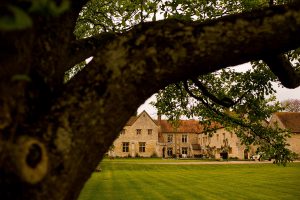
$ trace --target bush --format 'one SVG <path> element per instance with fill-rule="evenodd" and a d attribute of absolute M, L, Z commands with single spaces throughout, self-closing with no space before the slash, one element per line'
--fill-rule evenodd
<path fill-rule="evenodd" d="M 153 152 L 151 156 L 149 157 L 154 158 L 158 158 L 158 156 L 156 152 Z"/>

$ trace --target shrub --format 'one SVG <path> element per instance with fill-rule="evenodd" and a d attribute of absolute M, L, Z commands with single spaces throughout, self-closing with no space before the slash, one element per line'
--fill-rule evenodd
<path fill-rule="evenodd" d="M 157 158 L 158 156 L 156 152 L 153 152 L 151 156 L 149 157 L 153 158 Z"/>

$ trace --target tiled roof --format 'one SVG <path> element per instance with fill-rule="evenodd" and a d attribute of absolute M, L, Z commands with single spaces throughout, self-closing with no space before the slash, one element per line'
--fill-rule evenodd
<path fill-rule="evenodd" d="M 177 127 L 171 124 L 171 123 L 166 120 L 161 120 L 160 122 L 161 128 L 161 132 L 166 133 L 176 132 L 181 133 L 199 133 L 203 131 L 203 127 L 199 124 L 199 121 L 193 120 L 181 120 L 178 122 L 179 124 Z"/>
<path fill-rule="evenodd" d="M 274 114 L 279 118 L 279 119 L 285 127 L 286 128 L 291 129 L 291 132 L 298 133 L 300 133 L 300 112 L 278 112 Z"/>
<path fill-rule="evenodd" d="M 131 118 L 127 121 L 126 126 L 130 126 L 136 121 L 138 117 L 136 116 L 131 116 L 133 117 L 129 117 Z"/>
<path fill-rule="evenodd" d="M 198 120 L 190 119 L 192 120 L 179 120 L 177 127 L 167 120 L 154 120 L 150 117 L 146 111 L 143 111 L 140 115 L 136 116 L 133 116 L 127 121 L 126 126 L 132 126 L 139 117 L 144 113 L 148 115 L 150 119 L 152 119 L 155 124 L 160 125 L 160 132 L 163 133 L 200 133 L 204 131 L 204 126 L 200 124 Z M 222 126 L 215 123 L 212 123 L 211 127 L 217 127 L 222 128 Z"/>

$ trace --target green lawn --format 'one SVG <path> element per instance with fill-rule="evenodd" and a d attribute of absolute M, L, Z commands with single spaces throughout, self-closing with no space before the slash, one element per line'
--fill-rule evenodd
<path fill-rule="evenodd" d="M 117 199 L 120 200 L 152 199 L 156 200 L 165 199 L 179 200 L 186 199 L 220 200 L 224 199 L 231 200 L 253 199 L 262 200 L 268 200 L 272 199 L 277 200 L 283 199 L 288 200 L 296 200 L 300 199 L 300 163 L 293 163 L 289 164 L 285 167 L 272 164 L 252 164 L 218 165 L 175 165 L 171 163 L 179 161 L 165 160 L 163 165 L 161 159 L 145 159 L 137 160 L 131 159 L 127 160 L 123 159 L 116 160 L 104 160 L 101 165 L 102 172 L 94 173 L 90 179 L 86 184 L 80 196 L 79 200 Z"/>

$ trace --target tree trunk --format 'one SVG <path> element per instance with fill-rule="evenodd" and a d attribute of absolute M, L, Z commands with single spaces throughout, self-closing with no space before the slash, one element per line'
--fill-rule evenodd
<path fill-rule="evenodd" d="M 0 199 L 76 199 L 83 186 L 128 119 L 144 101 L 150 95 L 169 84 L 198 75 L 212 72 L 225 67 L 276 55 L 300 47 L 300 5 L 282 6 L 230 16 L 202 23 L 198 22 L 187 22 L 176 20 L 169 20 L 140 24 L 124 34 L 105 34 L 82 40 L 76 40 L 72 33 L 79 9 L 86 1 L 76 1 L 71 10 L 58 17 L 35 16 L 33 27 L 24 30 L 0 32 L 0 41 L 1 47 L 0 74 L 1 80 L 0 95 Z M 79 73 L 67 83 L 63 83 L 64 73 L 71 66 L 93 55 L 93 60 Z"/>

